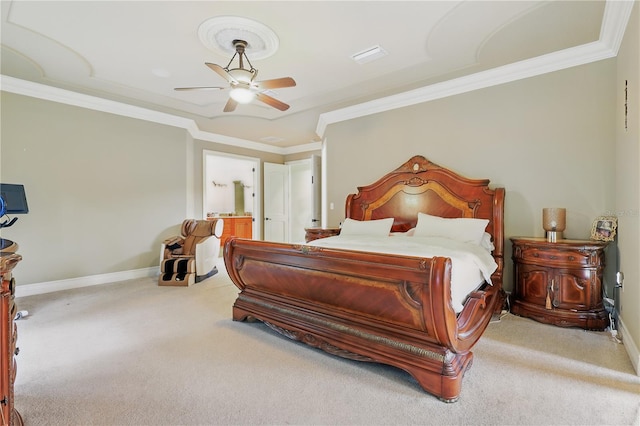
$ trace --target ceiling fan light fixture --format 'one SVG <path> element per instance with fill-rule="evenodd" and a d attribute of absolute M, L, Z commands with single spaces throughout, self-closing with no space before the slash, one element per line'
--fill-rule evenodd
<path fill-rule="evenodd" d="M 232 99 L 241 104 L 246 104 L 252 102 L 255 97 L 255 93 L 248 88 L 244 87 L 235 87 L 231 89 L 230 94 L 229 94 Z"/>
<path fill-rule="evenodd" d="M 291 87 L 296 86 L 295 80 L 290 77 L 286 77 L 253 82 L 257 74 L 258 70 L 253 67 L 246 54 L 246 49 L 251 46 L 247 41 L 239 38 L 234 38 L 231 42 L 235 50 L 235 52 L 225 67 L 214 63 L 205 62 L 206 66 L 226 80 L 230 85 L 230 97 L 223 110 L 225 112 L 233 112 L 238 104 L 247 104 L 251 102 L 255 99 L 281 111 L 286 111 L 291 106 L 265 93 L 268 89 Z M 209 89 L 213 87 L 190 87 L 188 88 L 177 88 L 174 90 Z M 235 59 L 239 65 L 235 68 L 230 68 Z M 249 68 L 245 68 L 244 63 L 248 64 Z"/>
<path fill-rule="evenodd" d="M 250 84 L 253 79 L 256 73 L 249 70 L 241 68 L 237 68 L 235 69 L 231 69 L 228 71 L 230 75 L 238 81 L 238 82 Z"/>

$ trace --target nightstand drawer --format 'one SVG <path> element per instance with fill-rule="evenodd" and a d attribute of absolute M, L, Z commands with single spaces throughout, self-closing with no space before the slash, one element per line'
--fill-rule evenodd
<path fill-rule="evenodd" d="M 596 265 L 599 264 L 599 258 L 596 256 L 594 260 L 590 252 L 574 249 L 561 249 L 549 247 L 533 247 L 525 245 L 521 250 L 520 254 L 518 257 L 525 261 L 540 261 L 546 264 L 552 263 L 578 265 L 595 265 L 591 262 L 597 261 Z"/>

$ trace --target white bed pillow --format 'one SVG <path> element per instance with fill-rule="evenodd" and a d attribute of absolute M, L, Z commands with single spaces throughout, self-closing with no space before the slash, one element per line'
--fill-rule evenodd
<path fill-rule="evenodd" d="M 495 250 L 495 246 L 492 241 L 492 236 L 488 232 L 484 232 L 480 244 L 480 246 L 491 252 Z M 416 228 L 412 228 L 405 232 L 392 232 L 388 235 L 390 236 L 410 237 L 414 235 L 415 229 Z"/>
<path fill-rule="evenodd" d="M 434 216 L 419 212 L 416 226 L 414 236 L 419 237 L 442 237 L 464 242 L 471 242 L 480 246 L 485 229 L 489 222 L 487 219 L 463 218 L 445 218 Z"/>
<path fill-rule="evenodd" d="M 340 235 L 349 235 L 347 236 L 356 235 L 379 236 L 388 236 L 394 221 L 394 218 L 389 218 L 374 220 L 370 220 L 360 221 L 348 218 L 343 223 L 341 228 Z"/>
<path fill-rule="evenodd" d="M 492 237 L 490 233 L 484 232 L 483 236 L 481 240 L 480 246 L 486 249 L 491 252 L 496 249 L 492 241 Z"/>

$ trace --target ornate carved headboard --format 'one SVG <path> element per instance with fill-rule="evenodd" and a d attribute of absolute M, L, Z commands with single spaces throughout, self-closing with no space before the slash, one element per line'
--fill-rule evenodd
<path fill-rule="evenodd" d="M 346 217 L 358 220 L 371 220 L 394 217 L 393 232 L 406 231 L 416 226 L 418 212 L 449 218 L 480 218 L 489 220 L 486 230 L 492 236 L 495 249 L 492 253 L 498 264 L 498 270 L 493 275 L 502 282 L 504 238 L 504 226 L 503 217 L 505 188 L 489 189 L 489 179 L 469 179 L 436 164 L 421 156 L 414 156 L 395 170 L 389 173 L 371 185 L 358 187 L 358 193 L 348 195 L 346 202 Z"/>

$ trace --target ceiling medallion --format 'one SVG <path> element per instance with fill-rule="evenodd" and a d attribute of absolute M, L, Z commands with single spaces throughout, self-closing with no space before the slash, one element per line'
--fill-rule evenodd
<path fill-rule="evenodd" d="M 270 28 L 259 22 L 247 18 L 234 16 L 217 16 L 206 20 L 198 27 L 198 33 L 200 40 L 205 47 L 223 56 L 233 55 L 236 50 L 233 40 L 243 40 L 247 42 L 246 51 L 251 58 L 257 60 L 266 58 L 272 55 L 278 50 L 279 44 L 279 40 L 277 36 Z"/>

